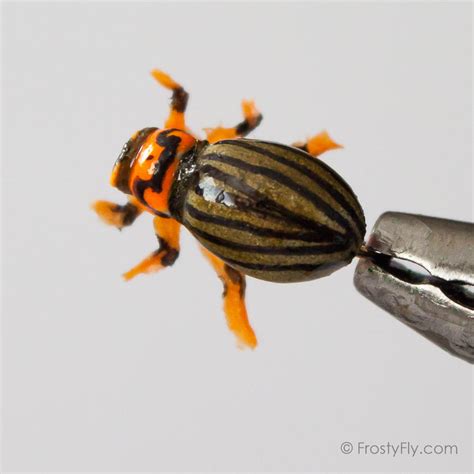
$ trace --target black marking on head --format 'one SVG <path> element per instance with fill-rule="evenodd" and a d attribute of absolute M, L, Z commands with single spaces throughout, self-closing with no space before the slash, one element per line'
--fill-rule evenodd
<path fill-rule="evenodd" d="M 160 133 L 157 138 L 157 144 L 165 148 L 161 153 L 154 167 L 152 182 L 152 189 L 156 192 L 161 192 L 164 177 L 167 171 L 175 159 L 178 147 L 181 141 L 180 137 L 168 134 L 175 130 L 173 129 Z"/>
<path fill-rule="evenodd" d="M 180 137 L 169 134 L 178 129 L 170 129 L 159 133 L 156 140 L 157 144 L 164 148 L 155 163 L 152 177 L 148 180 L 136 179 L 134 185 L 133 193 L 139 200 L 145 203 L 144 197 L 144 193 L 147 188 L 151 188 L 154 192 L 159 193 L 161 192 L 164 178 L 167 171 L 176 157 L 178 147 L 181 141 Z"/>
<path fill-rule="evenodd" d="M 114 168 L 118 167 L 116 174 L 117 178 L 114 184 L 119 190 L 127 194 L 132 194 L 129 185 L 130 172 L 134 161 L 141 147 L 149 135 L 158 129 L 155 127 L 149 127 L 140 130 L 134 138 L 129 139 L 123 147 L 121 152 L 115 163 Z"/>

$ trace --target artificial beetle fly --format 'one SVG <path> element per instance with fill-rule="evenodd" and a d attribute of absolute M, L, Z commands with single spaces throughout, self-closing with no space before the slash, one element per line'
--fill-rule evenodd
<path fill-rule="evenodd" d="M 248 320 L 245 302 L 245 275 L 273 282 L 300 282 L 323 277 L 348 264 L 360 250 L 365 235 L 365 217 L 357 198 L 347 183 L 333 170 L 317 157 L 325 151 L 340 147 L 324 131 L 304 143 L 296 143 L 292 146 L 243 138 L 258 126 L 263 118 L 252 101 L 242 101 L 244 120 L 234 127 L 205 129 L 207 140 L 199 140 L 187 128 L 184 117 L 189 94 L 163 71 L 153 70 L 152 75 L 163 86 L 172 91 L 170 112 L 164 129 L 149 127 L 136 132 L 124 146 L 111 174 L 111 185 L 129 195 L 128 204 L 120 205 L 105 201 L 96 201 L 92 206 L 103 221 L 120 229 L 133 223 L 144 210 L 154 215 L 154 227 L 159 245 L 158 249 L 123 275 L 127 281 L 142 273 L 154 272 L 173 264 L 179 255 L 179 237 L 181 224 L 199 241 L 204 256 L 208 258 L 224 285 L 224 309 L 228 325 L 241 345 L 254 348 L 257 340 Z"/>

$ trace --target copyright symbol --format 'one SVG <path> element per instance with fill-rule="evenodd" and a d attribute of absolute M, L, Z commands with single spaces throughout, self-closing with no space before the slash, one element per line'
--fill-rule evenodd
<path fill-rule="evenodd" d="M 353 449 L 353 446 L 351 442 L 346 442 L 348 441 L 341 443 L 340 449 L 343 454 L 348 454 L 352 453 Z"/>

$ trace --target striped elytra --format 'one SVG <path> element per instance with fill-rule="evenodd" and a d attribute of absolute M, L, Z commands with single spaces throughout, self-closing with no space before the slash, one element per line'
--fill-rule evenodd
<path fill-rule="evenodd" d="M 177 174 L 172 194 L 173 214 L 199 241 L 202 245 L 231 266 L 250 276 L 274 282 L 298 282 L 322 277 L 349 263 L 360 248 L 365 234 L 365 221 L 363 211 L 354 193 L 345 181 L 325 163 L 303 151 L 289 146 L 257 140 L 233 139 L 206 145 L 183 160 Z"/>

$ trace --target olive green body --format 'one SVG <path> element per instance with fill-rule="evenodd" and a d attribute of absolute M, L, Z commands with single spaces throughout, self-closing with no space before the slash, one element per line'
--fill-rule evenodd
<path fill-rule="evenodd" d="M 237 139 L 220 141 L 214 144 L 200 143 L 195 151 L 183 159 L 177 174 L 171 197 L 173 215 L 195 236 L 204 247 L 236 269 L 250 276 L 272 282 L 295 282 L 309 280 L 325 276 L 350 262 L 362 244 L 365 232 L 365 221 L 363 211 L 353 191 L 339 175 L 319 159 L 293 147 L 258 140 Z"/>

